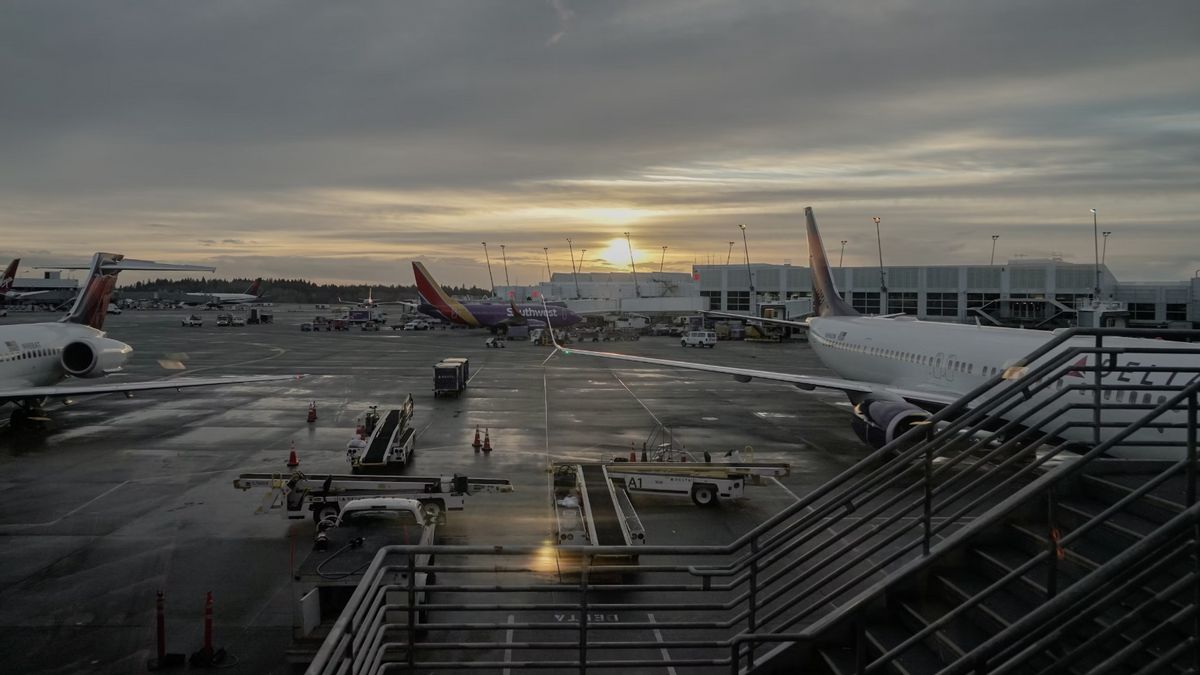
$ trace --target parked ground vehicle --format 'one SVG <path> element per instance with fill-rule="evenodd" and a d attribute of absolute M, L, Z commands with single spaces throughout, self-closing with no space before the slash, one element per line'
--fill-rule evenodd
<path fill-rule="evenodd" d="M 231 326 L 236 327 L 244 327 L 246 324 L 246 319 L 240 316 L 234 316 L 231 321 Z"/>
<path fill-rule="evenodd" d="M 311 332 L 314 330 L 314 326 L 313 322 L 304 322 L 300 324 L 300 330 L 303 332 Z"/>
<path fill-rule="evenodd" d="M 222 314 L 217 316 L 216 325 L 219 327 L 227 327 L 232 326 L 233 318 L 232 314 Z"/>
<path fill-rule="evenodd" d="M 430 329 L 429 323 L 420 319 L 407 322 L 404 326 L 402 330 L 426 330 Z"/>
<path fill-rule="evenodd" d="M 715 332 L 711 331 L 690 331 L 681 337 L 681 347 L 703 347 L 714 348 L 717 342 L 717 336 Z"/>
<path fill-rule="evenodd" d="M 203 323 L 201 318 L 197 315 L 193 314 L 181 320 L 181 325 L 185 327 L 201 327 Z"/>
<path fill-rule="evenodd" d="M 498 337 L 490 337 L 485 340 L 485 347 L 490 348 L 506 348 L 505 342 L 502 338 Z"/>

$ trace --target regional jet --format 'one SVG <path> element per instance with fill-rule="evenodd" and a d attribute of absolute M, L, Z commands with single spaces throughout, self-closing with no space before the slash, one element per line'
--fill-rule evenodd
<path fill-rule="evenodd" d="M 449 295 L 432 277 L 421 262 L 412 262 L 420 299 L 417 310 L 423 314 L 455 324 L 471 327 L 481 327 L 497 330 L 517 325 L 544 326 L 548 323 L 553 328 L 569 327 L 581 321 L 582 316 L 562 305 L 539 303 L 462 303 Z"/>
<path fill-rule="evenodd" d="M 16 429 L 45 420 L 43 406 L 48 399 L 110 393 L 130 394 L 140 391 L 290 380 L 297 376 L 248 376 L 193 378 L 171 378 L 137 382 L 115 381 L 94 385 L 74 384 L 74 380 L 101 378 L 121 370 L 133 351 L 130 345 L 107 337 L 102 330 L 111 294 L 119 272 L 125 270 L 166 271 L 214 271 L 207 267 L 175 265 L 128 259 L 119 254 L 97 253 L 92 258 L 89 275 L 68 314 L 59 321 L 0 326 L 0 405 L 12 402 L 17 406 L 10 418 L 11 426 Z"/>
<path fill-rule="evenodd" d="M 29 298 L 47 293 L 49 291 L 39 291 L 19 292 L 12 290 L 14 283 L 15 277 L 20 261 L 20 257 L 11 262 L 0 279 L 0 299 L 3 303 L 20 302 Z"/>
<path fill-rule="evenodd" d="M 257 277 L 244 293 L 226 293 L 198 292 L 186 293 L 187 298 L 194 298 L 194 300 L 185 300 L 185 304 L 192 305 L 205 304 L 210 307 L 219 308 L 225 305 L 232 305 L 253 303 L 263 298 L 260 290 L 262 279 Z"/>
<path fill-rule="evenodd" d="M 823 363 L 841 377 L 824 377 L 557 347 L 563 353 L 727 374 L 742 382 L 758 379 L 788 383 L 805 390 L 820 388 L 844 392 L 853 404 L 853 427 L 863 441 L 877 449 L 930 418 L 931 413 L 959 399 L 1049 341 L 1053 335 L 1041 331 L 921 321 L 905 316 L 862 316 L 841 297 L 834 281 L 811 207 L 805 210 L 813 286 L 813 316 L 804 323 L 776 320 L 770 322 L 808 329 L 809 344 Z M 1116 356 L 1116 364 L 1155 369 L 1131 382 L 1130 373 L 1113 370 L 1102 374 L 1102 383 L 1110 385 L 1127 382 L 1134 386 L 1148 384 L 1182 386 L 1200 378 L 1200 361 L 1194 353 L 1171 353 L 1188 347 L 1182 344 L 1148 339 L 1106 337 L 1104 345 L 1154 349 L 1156 353 Z M 1159 418 L 1164 427 L 1139 430 L 1111 454 L 1124 457 L 1178 459 L 1187 426 L 1183 411 L 1172 411 Z M 1067 440 L 1089 445 L 1096 440 L 1088 423 L 1094 412 L 1081 406 L 1062 413 L 1058 418 L 1082 423 L 1063 432 Z M 1146 411 L 1115 408 L 1104 413 L 1107 424 L 1100 429 L 1100 442 L 1111 439 L 1122 427 L 1144 415 Z M 1049 387 L 1005 414 L 1010 419 L 1045 406 L 1057 390 Z M 1160 404 L 1167 400 L 1161 394 L 1133 390 L 1116 392 L 1116 403 Z M 1094 346 L 1094 339 L 1082 338 L 1065 343 L 1060 349 Z M 1091 354 L 1071 365 L 1083 370 L 1096 360 Z M 1091 403 L 1094 391 L 1074 391 L 1083 404 Z M 1072 377 L 1084 378 L 1083 372 L 1068 372 L 1058 384 Z"/>

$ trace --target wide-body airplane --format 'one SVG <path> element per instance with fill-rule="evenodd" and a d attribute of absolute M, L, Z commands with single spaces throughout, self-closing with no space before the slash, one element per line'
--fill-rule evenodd
<path fill-rule="evenodd" d="M 853 426 L 862 440 L 878 448 L 931 417 L 932 412 L 952 403 L 1052 339 L 1050 332 L 922 321 L 906 316 L 862 317 L 838 294 L 811 207 L 805 209 L 813 288 L 813 317 L 804 323 L 775 320 L 769 322 L 807 328 L 810 348 L 839 378 L 813 376 L 558 347 L 564 353 L 728 374 L 743 382 L 760 379 L 790 383 L 802 389 L 822 388 L 843 391 L 854 405 Z M 1170 353 L 1189 346 L 1160 340 L 1106 337 L 1105 346 L 1152 348 L 1162 353 L 1118 354 L 1116 364 L 1160 368 L 1164 371 L 1132 374 L 1118 371 L 1101 374 L 1104 385 L 1182 385 L 1200 379 L 1200 357 L 1192 353 Z M 1158 418 L 1158 422 L 1178 424 L 1177 428 L 1141 429 L 1111 451 L 1117 457 L 1179 459 L 1185 442 L 1186 420 L 1183 411 L 1172 411 Z M 1082 408 L 1059 412 L 1070 399 L 1052 404 L 1047 400 L 1076 376 L 1080 385 L 1093 383 L 1092 371 L 1068 372 L 1058 383 L 1005 414 L 1010 420 L 1048 405 L 1049 419 L 1032 418 L 1043 424 L 1060 421 L 1091 422 L 1093 411 Z M 1144 415 L 1147 411 L 1109 408 L 1104 410 L 1101 443 Z M 1163 393 L 1128 390 L 1105 394 L 1103 405 L 1163 403 Z M 1085 424 L 1064 431 L 1065 439 L 1091 445 L 1095 440 L 1093 428 Z M 1060 349 L 1094 346 L 1094 339 L 1082 338 L 1066 342 Z M 1093 402 L 1095 392 L 1080 390 L 1072 394 L 1084 406 Z M 1095 363 L 1094 355 L 1074 361 L 1072 367 L 1083 369 Z M 1138 440 L 1176 446 L 1138 445 Z M 1055 356 L 1051 353 L 1030 367 Z"/>
<path fill-rule="evenodd" d="M 48 399 L 99 394 L 185 388 L 295 379 L 295 376 L 248 376 L 193 378 L 171 378 L 137 382 L 114 380 L 97 384 L 77 384 L 78 379 L 101 378 L 121 370 L 133 351 L 130 345 L 107 337 L 103 329 L 110 297 L 119 272 L 124 270 L 171 271 L 212 271 L 212 268 L 158 263 L 127 259 L 118 254 L 96 253 L 92 259 L 89 275 L 68 314 L 59 321 L 0 326 L 0 405 L 11 402 L 17 406 L 10 418 L 13 428 L 22 428 L 32 420 L 44 420 L 43 406 Z"/>
<path fill-rule="evenodd" d="M 263 297 L 260 290 L 262 279 L 257 277 L 244 293 L 230 293 L 196 292 L 186 293 L 186 297 L 192 300 L 185 300 L 185 304 L 196 305 L 205 304 L 211 307 L 252 303 L 258 301 Z"/>
<path fill-rule="evenodd" d="M 463 303 L 450 296 L 432 277 L 422 263 L 414 261 L 412 265 L 420 299 L 416 309 L 423 314 L 459 325 L 488 328 L 497 330 L 518 325 L 538 327 L 548 324 L 554 328 L 565 328 L 576 324 L 583 320 L 581 315 L 563 306 L 543 303 Z"/>
<path fill-rule="evenodd" d="M 384 305 L 407 305 L 411 306 L 413 303 L 401 300 L 390 301 L 384 300 L 377 300 L 373 298 L 373 289 L 369 288 L 367 297 L 356 301 L 338 299 L 338 303 L 342 305 L 350 305 L 362 308 L 377 308 Z"/>
<path fill-rule="evenodd" d="M 0 279 L 0 303 L 20 302 L 26 299 L 45 294 L 49 291 L 37 291 L 19 292 L 12 290 L 14 283 L 17 270 L 20 262 L 20 257 L 11 262 Z"/>

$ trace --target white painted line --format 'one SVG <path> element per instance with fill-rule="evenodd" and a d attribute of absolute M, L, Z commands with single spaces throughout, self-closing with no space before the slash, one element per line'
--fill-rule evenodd
<path fill-rule="evenodd" d="M 55 520 L 38 523 L 27 523 L 11 524 L 0 526 L 0 532 L 12 528 L 14 529 L 55 525 L 70 516 L 78 512 L 114 492 L 127 484 L 131 481 L 123 481 L 116 485 L 64 514 Z"/>
<path fill-rule="evenodd" d="M 468 386 L 474 378 L 485 368 L 481 366 L 481 367 L 477 368 L 467 380 Z"/>
<path fill-rule="evenodd" d="M 774 476 L 770 476 L 769 479 L 777 485 L 781 489 L 793 498 L 797 503 L 801 500 L 795 493 L 785 486 Z"/>
<path fill-rule="evenodd" d="M 654 628 L 653 633 L 657 642 L 662 643 L 664 639 L 659 628 Z M 667 648 L 659 648 L 664 661 L 669 661 L 670 657 Z M 673 666 L 668 665 L 667 670 L 669 675 L 676 675 L 676 672 Z M 655 623 L 655 619 L 653 614 L 647 614 L 650 623 Z"/>
<path fill-rule="evenodd" d="M 514 631 L 511 627 L 506 632 L 505 644 L 509 644 L 513 643 Z M 504 662 L 507 663 L 511 661 L 512 652 L 512 648 L 506 648 L 504 654 Z M 510 614 L 507 618 L 507 624 L 515 624 L 514 615 Z M 503 675 L 510 675 L 511 669 L 507 667 L 503 668 Z"/>

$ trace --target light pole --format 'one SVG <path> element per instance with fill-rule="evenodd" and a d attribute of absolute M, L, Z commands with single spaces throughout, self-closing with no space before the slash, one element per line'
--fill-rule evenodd
<path fill-rule="evenodd" d="M 549 259 L 548 254 L 548 247 L 543 247 L 544 252 L 546 261 L 547 273 L 547 282 L 550 282 L 551 278 L 551 271 Z"/>
<path fill-rule="evenodd" d="M 994 266 L 994 260 L 996 245 L 999 236 L 1000 235 L 996 234 L 991 235 L 992 241 L 992 249 L 991 253 L 990 266 Z"/>
<path fill-rule="evenodd" d="M 735 243 L 734 241 L 729 241 L 729 248 L 727 254 L 727 259 L 726 266 L 730 265 L 731 255 L 732 249 Z"/>
<path fill-rule="evenodd" d="M 624 232 L 624 235 L 627 241 L 627 245 L 629 252 L 634 283 L 635 285 L 635 296 L 640 298 L 640 287 L 639 289 L 636 273 L 636 266 L 629 232 Z"/>
<path fill-rule="evenodd" d="M 1102 232 L 1103 241 L 1101 255 L 1101 265 L 1105 264 L 1106 260 L 1106 253 L 1107 243 L 1108 237 L 1112 234 L 1111 230 Z"/>
<path fill-rule="evenodd" d="M 581 274 L 582 268 L 586 254 L 587 249 L 581 249 L 581 256 L 579 260 L 578 269 Z"/>
<path fill-rule="evenodd" d="M 881 217 L 872 217 L 877 230 L 877 241 L 879 253 L 879 268 L 881 280 L 881 293 L 880 302 L 881 314 L 883 309 L 884 296 L 887 292 L 883 263 L 880 227 Z"/>
<path fill-rule="evenodd" d="M 841 240 L 841 249 L 839 257 L 839 268 L 843 268 L 844 252 L 848 240 Z"/>
<path fill-rule="evenodd" d="M 509 279 L 509 276 L 507 268 L 506 251 L 506 246 L 501 243 L 500 247 L 502 251 L 502 257 L 505 274 L 506 286 L 511 286 Z M 511 294 L 511 287 L 509 291 Z"/>
<path fill-rule="evenodd" d="M 745 224 L 738 224 L 742 234 L 745 254 L 745 263 L 748 277 L 751 303 L 750 312 L 756 311 L 757 303 L 753 275 L 750 268 L 746 230 Z"/>
<path fill-rule="evenodd" d="M 575 245 L 571 243 L 570 237 L 566 241 L 566 247 L 571 250 L 571 276 L 575 276 L 575 298 L 579 299 L 583 297 L 583 295 L 580 291 L 580 272 L 575 267 Z M 579 264 L 583 264 L 582 258 Z"/>
<path fill-rule="evenodd" d="M 662 248 L 662 256 L 660 260 L 660 274 L 664 273 L 663 272 L 665 261 L 665 256 L 668 246 L 664 245 Z"/>
<path fill-rule="evenodd" d="M 1095 260 L 1095 298 L 1098 303 L 1101 296 L 1101 281 L 1099 248 L 1098 219 L 1097 210 L 1094 208 L 1090 209 L 1093 216 Z"/>
<path fill-rule="evenodd" d="M 490 291 L 493 297 L 495 295 L 494 288 L 494 279 L 492 273 L 492 269 L 490 265 L 490 258 L 488 254 L 487 246 L 486 242 L 481 242 L 485 252 L 485 260 L 487 261 L 487 265 L 489 274 L 490 287 Z"/>

